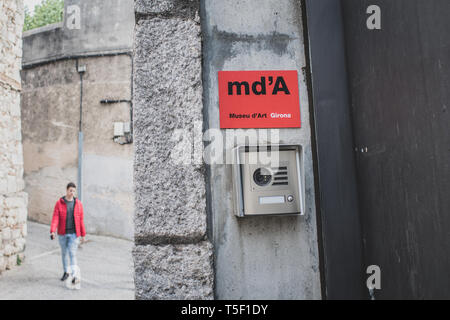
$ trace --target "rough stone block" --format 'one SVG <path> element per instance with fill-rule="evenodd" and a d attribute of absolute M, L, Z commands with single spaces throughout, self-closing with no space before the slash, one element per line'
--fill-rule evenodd
<path fill-rule="evenodd" d="M 0 136 L 0 142 L 5 143 L 10 143 L 11 141 L 11 128 L 9 127 L 11 123 L 11 118 L 7 116 L 3 116 L 5 117 L 2 117 L 1 122 L 3 122 L 3 127 L 4 128 L 0 129 L 1 138 Z M 10 149 L 11 147 L 7 145 L 5 145 L 6 147 L 4 152 L 8 152 L 8 157 L 9 155 Z M 10 103 L 8 100 L 6 103 Z M 8 127 L 5 126 L 7 123 Z"/>
<path fill-rule="evenodd" d="M 17 190 L 17 186 L 16 177 L 14 176 L 8 175 L 7 178 L 7 183 L 8 189 L 7 189 L 9 193 L 16 192 Z"/>
<path fill-rule="evenodd" d="M 24 189 L 25 188 L 25 184 L 24 180 L 20 177 L 21 178 L 17 178 L 16 183 L 16 189 L 17 187 L 16 191 L 20 191 Z"/>
<path fill-rule="evenodd" d="M 8 188 L 7 179 L 5 178 L 0 177 L 0 193 L 4 193 L 3 194 L 7 192 Z"/>
<path fill-rule="evenodd" d="M 11 228 L 7 227 L 3 229 L 1 233 L 2 233 L 2 237 L 4 241 L 8 241 L 11 240 L 12 235 L 11 230 Z"/>
<path fill-rule="evenodd" d="M 153 0 L 135 0 L 135 12 L 138 14 L 162 14 L 190 18 L 194 19 L 198 15 L 199 9 L 199 0 L 161 0 L 157 1 Z"/>
<path fill-rule="evenodd" d="M 15 213 L 11 212 L 13 211 L 5 208 L 2 216 L 8 218 L 10 217 Z"/>
<path fill-rule="evenodd" d="M 15 255 L 11 255 L 11 256 L 6 258 L 7 262 L 6 263 L 6 269 L 9 270 L 10 270 L 16 266 L 17 266 L 17 256 Z"/>
<path fill-rule="evenodd" d="M 16 215 L 17 223 L 25 223 L 27 220 L 27 209 L 25 208 L 19 208 L 17 211 L 17 217 Z"/>
<path fill-rule="evenodd" d="M 136 27 L 135 41 L 134 88 L 135 170 L 134 174 L 135 188 L 135 240 L 137 244 L 176 243 L 184 243 L 200 241 L 204 238 L 206 231 L 205 180 L 202 164 L 179 165 L 170 155 L 180 142 L 174 137 L 181 131 L 183 136 L 192 136 L 194 123 L 203 121 L 202 106 L 201 55 L 200 26 L 192 21 L 175 18 L 171 19 L 154 18 L 150 20 L 140 20 Z"/>
<path fill-rule="evenodd" d="M 4 256 L 0 256 L 0 273 L 6 270 L 6 258 Z"/>
<path fill-rule="evenodd" d="M 14 253 L 14 249 L 15 250 L 13 245 L 8 243 L 8 244 L 5 245 L 3 252 L 4 256 L 10 256 Z"/>
<path fill-rule="evenodd" d="M 12 255 L 16 255 L 17 257 L 17 253 L 21 251 L 20 249 L 21 248 L 14 245 L 12 245 Z"/>
<path fill-rule="evenodd" d="M 28 195 L 29 194 L 25 192 L 21 192 L 17 194 L 23 199 L 24 207 L 27 208 L 28 204 L 28 199 L 29 201 Z M 22 169 L 23 171 L 23 168 Z"/>
<path fill-rule="evenodd" d="M 21 238 L 17 238 L 19 239 L 14 240 L 14 244 L 15 250 L 16 253 L 21 252 L 24 250 L 26 242 L 25 239 Z"/>
<path fill-rule="evenodd" d="M 21 238 L 21 229 L 13 229 L 12 232 L 12 240 L 15 240 Z"/>
<path fill-rule="evenodd" d="M 197 244 L 153 246 L 154 245 L 138 246 L 133 249 L 133 255 L 135 263 L 135 273 L 136 299 L 150 299 L 154 300 L 159 299 L 213 299 L 212 245 L 205 241 Z"/>
<path fill-rule="evenodd" d="M 16 220 L 13 216 L 9 216 L 7 219 L 7 226 L 11 228 L 15 226 L 16 224 Z"/>
<path fill-rule="evenodd" d="M 25 202 L 23 198 L 19 197 L 8 197 L 5 199 L 5 203 L 6 207 L 11 209 L 16 208 L 23 207 L 25 206 Z"/>
<path fill-rule="evenodd" d="M 25 223 L 22 227 L 22 231 L 21 229 L 22 233 L 22 236 L 25 237 L 27 236 L 27 226 Z"/>
<path fill-rule="evenodd" d="M 20 104 L 14 104 L 11 106 L 10 113 L 11 111 L 11 116 L 16 117 L 20 117 L 21 114 L 20 109 Z"/>
<path fill-rule="evenodd" d="M 26 202 L 26 201 L 24 198 L 20 197 L 9 197 L 11 198 L 6 198 L 5 201 L 6 208 L 10 209 L 14 209 L 10 211 L 15 211 L 14 216 L 17 216 L 18 210 L 16 209 L 21 208 L 25 208 Z"/>

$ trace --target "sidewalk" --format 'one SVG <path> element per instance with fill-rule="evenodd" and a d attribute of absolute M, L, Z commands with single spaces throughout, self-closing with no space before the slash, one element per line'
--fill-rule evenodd
<path fill-rule="evenodd" d="M 7 299 L 15 300 L 26 299 L 47 300 L 62 299 L 66 300 L 85 299 L 116 299 L 125 300 L 134 299 L 133 261 L 131 254 L 133 242 L 109 237 L 91 235 L 87 234 L 86 238 L 88 242 L 79 247 L 77 256 L 82 276 L 81 290 L 68 290 L 60 279 L 63 273 L 59 243 L 57 239 L 51 241 L 49 235 L 49 226 L 28 221 L 28 234 L 26 240 L 25 261 L 19 266 L 0 275 L 0 300 Z"/>

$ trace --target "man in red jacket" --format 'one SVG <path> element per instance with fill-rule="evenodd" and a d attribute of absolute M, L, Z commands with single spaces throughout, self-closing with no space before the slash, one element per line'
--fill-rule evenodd
<path fill-rule="evenodd" d="M 56 202 L 50 229 L 51 238 L 54 239 L 57 231 L 62 253 L 62 259 L 64 271 L 63 277 L 60 279 L 63 281 L 67 279 L 69 275 L 69 272 L 67 262 L 67 254 L 70 258 L 71 268 L 72 272 L 77 265 L 76 254 L 78 246 L 80 242 L 80 236 L 82 242 L 85 242 L 85 237 L 86 233 L 85 229 L 83 207 L 81 201 L 75 198 L 76 187 L 74 183 L 70 182 L 66 188 L 66 195 L 61 198 Z M 72 283 L 76 283 L 77 279 L 74 278 Z"/>

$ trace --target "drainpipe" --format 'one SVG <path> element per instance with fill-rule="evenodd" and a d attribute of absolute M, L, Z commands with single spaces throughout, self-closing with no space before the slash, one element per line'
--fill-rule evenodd
<path fill-rule="evenodd" d="M 82 176 L 83 168 L 82 164 L 83 154 L 83 142 L 82 119 L 83 96 L 83 75 L 86 71 L 86 65 L 79 65 L 77 58 L 76 65 L 77 71 L 80 76 L 80 111 L 79 124 L 78 147 L 78 175 L 77 180 L 78 192 L 78 196 L 79 200 L 82 200 L 82 188 L 83 174 Z"/>

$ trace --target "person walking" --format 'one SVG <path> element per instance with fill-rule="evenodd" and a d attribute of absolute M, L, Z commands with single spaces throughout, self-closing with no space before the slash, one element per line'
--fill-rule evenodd
<path fill-rule="evenodd" d="M 55 238 L 57 232 L 62 255 L 62 260 L 64 272 L 61 281 L 65 281 L 69 276 L 69 268 L 67 262 L 67 256 L 69 256 L 71 269 L 73 271 L 77 265 L 77 260 L 76 255 L 81 236 L 81 243 L 85 242 L 86 231 L 85 231 L 83 207 L 81 201 L 75 197 L 76 189 L 76 185 L 70 181 L 66 188 L 66 195 L 60 198 L 55 205 L 50 230 L 51 240 Z M 77 279 L 75 277 L 72 282 L 76 283 Z"/>

